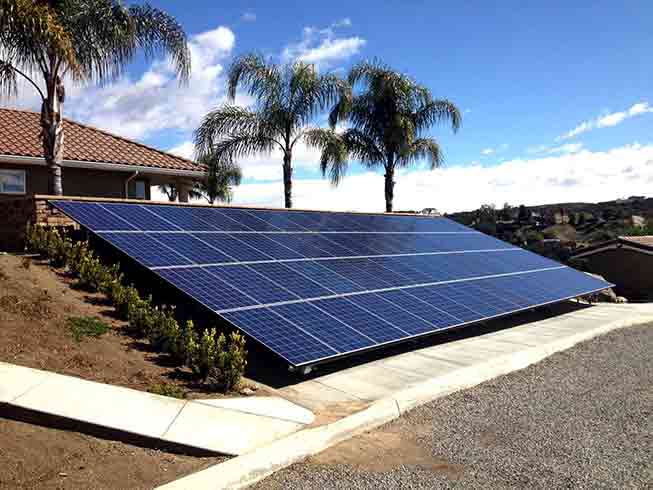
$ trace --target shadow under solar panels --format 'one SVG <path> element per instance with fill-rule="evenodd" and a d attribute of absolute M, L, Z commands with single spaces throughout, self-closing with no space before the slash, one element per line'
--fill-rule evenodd
<path fill-rule="evenodd" d="M 296 367 L 304 367 L 356 353 L 587 294 L 611 287 L 607 282 L 480 233 L 445 218 L 430 217 L 189 206 L 145 203 L 120 203 L 100 201 L 51 200 L 52 205 L 219 316 Z"/>

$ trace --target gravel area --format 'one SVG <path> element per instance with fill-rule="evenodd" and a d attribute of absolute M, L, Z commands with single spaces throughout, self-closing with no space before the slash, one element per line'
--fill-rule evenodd
<path fill-rule="evenodd" d="M 653 324 L 616 331 L 552 356 L 540 363 L 428 404 L 377 430 L 342 443 L 306 461 L 279 472 L 254 486 L 259 489 L 331 489 L 428 488 L 653 488 Z"/>

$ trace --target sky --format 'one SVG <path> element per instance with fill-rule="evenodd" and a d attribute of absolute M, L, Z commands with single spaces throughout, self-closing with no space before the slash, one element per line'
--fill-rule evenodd
<path fill-rule="evenodd" d="M 135 59 L 123 77 L 101 86 L 67 87 L 66 116 L 186 157 L 192 157 L 192 133 L 205 113 L 225 102 L 225 71 L 236 55 L 256 51 L 279 63 L 302 60 L 314 63 L 319 71 L 345 75 L 352 64 L 375 57 L 428 87 L 436 98 L 451 99 L 463 113 L 462 128 L 454 135 L 448 126 L 436 126 L 425 135 L 436 138 L 445 152 L 445 167 L 431 172 L 424 161 L 396 175 L 395 210 L 433 207 L 445 212 L 473 209 L 485 204 L 531 205 L 560 202 L 609 200 L 632 195 L 653 195 L 653 4 L 649 1 L 610 1 L 490 2 L 480 1 L 440 2 L 411 0 L 302 2 L 279 1 L 217 2 L 212 0 L 174 1 L 150 0 L 153 5 L 175 16 L 189 35 L 193 69 L 189 85 L 180 87 L 164 59 Z M 383 175 L 355 165 L 337 189 L 319 174 L 319 152 L 301 146 L 295 153 L 294 206 L 317 209 L 380 211 L 384 209 Z M 283 199 L 281 156 L 275 153 L 241 160 L 245 179 L 235 191 L 234 203 L 282 207 Z M 22 88 L 19 98 L 0 102 L 8 106 L 38 108 L 38 101 L 28 87 Z M 246 105 L 252 101 L 241 95 L 235 101 Z M 324 117 L 318 117 L 314 124 L 324 124 Z"/>

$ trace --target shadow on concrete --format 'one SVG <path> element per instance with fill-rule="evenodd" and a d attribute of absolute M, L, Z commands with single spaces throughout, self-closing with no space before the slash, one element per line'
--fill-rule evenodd
<path fill-rule="evenodd" d="M 229 457 L 214 452 L 171 442 L 163 441 L 159 439 L 131 433 L 50 414 L 6 404 L 0 404 L 0 418 L 8 419 L 40 426 L 54 429 L 81 433 L 105 440 L 118 441 L 139 447 L 153 449 L 170 453 L 201 457 L 211 457 L 220 456 Z"/>

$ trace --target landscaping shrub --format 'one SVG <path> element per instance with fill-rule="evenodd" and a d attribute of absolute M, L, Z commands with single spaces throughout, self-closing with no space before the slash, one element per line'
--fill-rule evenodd
<path fill-rule="evenodd" d="M 228 343 L 224 334 L 220 334 L 216 348 L 217 353 L 213 368 L 209 375 L 211 382 L 221 389 L 226 392 L 237 387 L 244 373 L 247 363 L 247 352 L 245 349 L 245 340 L 243 336 L 236 332 L 231 332 Z"/>
<path fill-rule="evenodd" d="M 163 382 L 165 383 L 156 384 L 147 390 L 154 394 L 182 399 L 186 398 L 187 394 L 183 389 L 173 384 Z"/>
<path fill-rule="evenodd" d="M 95 317 L 69 317 L 67 320 L 68 327 L 71 332 L 73 337 L 76 342 L 80 342 L 85 337 L 99 337 L 109 331 L 112 328 L 107 324 Z"/>
<path fill-rule="evenodd" d="M 199 336 L 192 320 L 188 320 L 183 328 L 178 324 L 173 307 L 155 307 L 151 296 L 141 298 L 136 288 L 124 285 L 124 276 L 119 271 L 119 265 L 106 266 L 93 252 L 86 241 L 73 242 L 68 236 L 62 235 L 56 230 L 37 226 L 29 226 L 26 231 L 26 248 L 50 261 L 51 265 L 58 267 L 66 266 L 72 275 L 76 277 L 80 287 L 93 292 L 98 291 L 106 296 L 121 319 L 128 321 L 129 329 L 132 334 L 148 340 L 155 350 L 169 354 L 172 359 L 189 367 L 195 377 L 203 382 L 209 381 L 211 385 L 226 392 L 238 386 L 247 364 L 244 337 L 234 332 L 228 338 L 223 334 L 217 337 L 216 328 L 206 329 Z M 96 318 L 86 317 L 69 318 L 68 325 L 76 341 L 86 336 L 100 336 L 111 328 Z M 179 388 L 160 385 L 151 388 L 162 394 Z"/>

